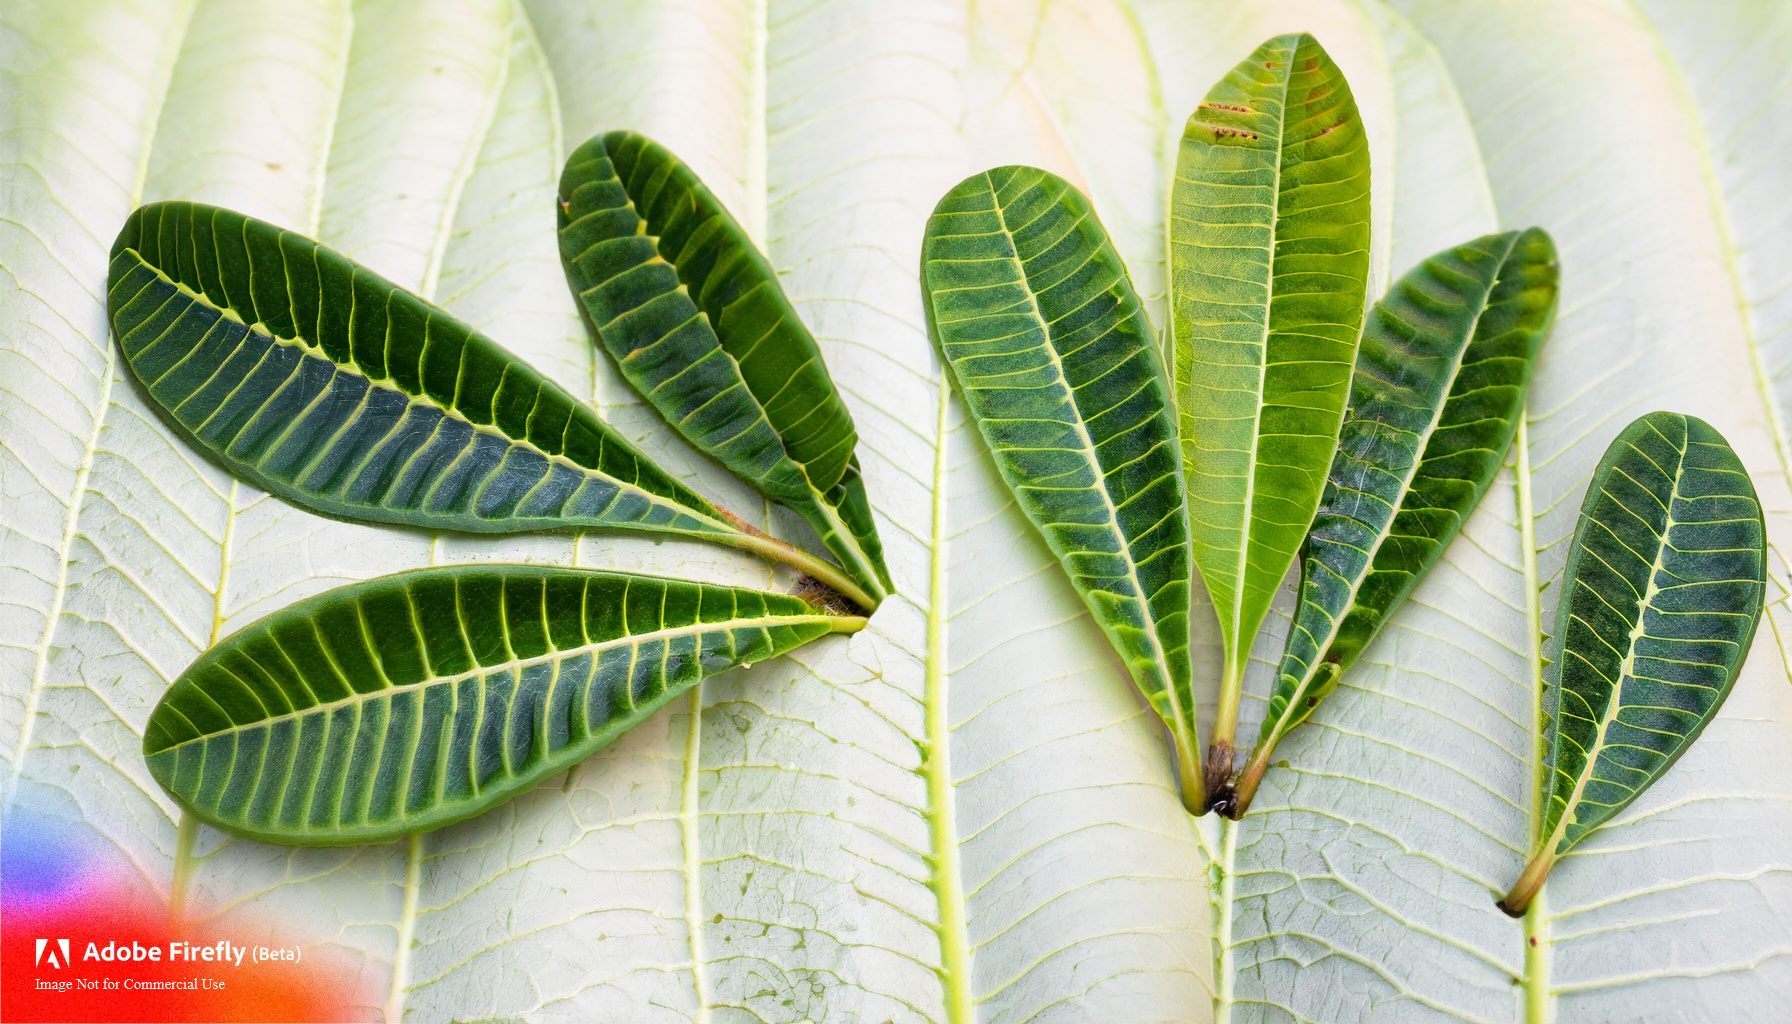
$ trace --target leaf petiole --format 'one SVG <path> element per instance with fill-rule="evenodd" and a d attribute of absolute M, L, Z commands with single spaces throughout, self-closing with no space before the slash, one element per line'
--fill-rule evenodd
<path fill-rule="evenodd" d="M 1545 852 L 1534 857 L 1527 865 L 1508 893 L 1497 902 L 1500 909 L 1513 918 L 1522 918 L 1531 902 L 1540 890 L 1557 858 L 1556 847 L 1553 841 Z"/>
<path fill-rule="evenodd" d="M 1209 796 L 1198 748 L 1187 745 L 1178 738 L 1173 740 L 1174 752 L 1177 764 L 1181 800 L 1188 813 L 1197 817 L 1206 813 Z"/>
<path fill-rule="evenodd" d="M 1266 772 L 1279 741 L 1293 728 L 1304 721 L 1318 703 L 1336 684 L 1341 673 L 1338 662 L 1324 661 L 1302 686 L 1298 688 L 1277 717 L 1264 723 L 1261 735 L 1243 770 L 1214 806 L 1236 820 L 1246 813 Z"/>
<path fill-rule="evenodd" d="M 1235 744 L 1236 729 L 1243 684 L 1244 664 L 1229 665 L 1222 680 L 1213 734 L 1209 741 L 1206 758 L 1206 790 L 1205 809 L 1218 811 L 1229 816 L 1235 816 L 1232 807 L 1232 779 L 1236 749 Z"/>
<path fill-rule="evenodd" d="M 824 496 L 816 492 L 815 507 L 820 517 L 829 525 L 830 537 L 824 537 L 824 543 L 846 563 L 855 580 L 862 582 L 863 592 L 871 601 L 861 605 L 866 608 L 874 608 L 889 592 L 882 582 L 877 561 L 868 555 L 861 541 Z"/>
<path fill-rule="evenodd" d="M 800 548 L 771 536 L 724 510 L 719 510 L 737 532 L 716 537 L 717 541 L 786 566 L 815 581 L 860 611 L 867 612 L 876 608 L 879 601 L 837 566 Z"/>

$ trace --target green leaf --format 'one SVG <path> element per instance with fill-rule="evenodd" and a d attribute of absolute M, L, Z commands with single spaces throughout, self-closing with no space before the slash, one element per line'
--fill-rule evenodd
<path fill-rule="evenodd" d="M 1792 979 L 1781 923 L 1792 893 L 1782 837 L 1792 833 L 1792 708 L 1774 635 L 1764 628 L 1721 715 L 1668 777 L 1573 854 L 1527 921 L 1509 921 L 1486 903 L 1521 870 L 1536 735 L 1528 599 L 1561 571 L 1588 472 L 1629 419 L 1666 403 L 1718 425 L 1748 462 L 1767 509 L 1785 508 L 1758 390 L 1792 349 L 1783 285 L 1792 235 L 1774 229 L 1792 164 L 1758 123 L 1762 103 L 1792 99 L 1780 55 L 1792 7 L 1644 1 L 1615 19 L 1606 5 L 1396 0 L 1423 35 L 1378 4 L 1237 5 L 1135 4 L 1137 23 L 1061 3 L 1031 18 L 883 19 L 888 5 L 838 2 L 761 22 L 720 3 L 556 4 L 305 4 L 303 19 L 261 17 L 248 5 L 141 0 L 106 7 L 32 0 L 6 8 L 23 59 L 0 63 L 16 198 L 0 243 L 9 362 L 0 371 L 0 593 L 23 604 L 0 614 L 0 760 L 15 786 L 6 826 L 46 811 L 158 892 L 187 878 L 189 920 L 276 920 L 293 941 L 322 935 L 352 968 L 357 1015 L 426 1020 L 537 1015 L 544 990 L 567 1017 L 634 1020 L 643 1006 L 672 1017 L 943 1019 L 961 995 L 986 1019 L 1203 1020 L 1209 1013 L 1301 1019 L 1640 1020 L 1686 1001 L 1728 1020 L 1775 1020 Z M 323 851 L 233 841 L 204 825 L 183 857 L 176 804 L 146 776 L 139 743 L 146 712 L 222 621 L 224 635 L 300 595 L 428 560 L 423 533 L 332 523 L 231 481 L 165 427 L 117 359 L 104 310 L 107 247 L 141 195 L 209 201 L 301 230 L 452 311 L 559 382 L 697 492 L 737 509 L 720 465 L 693 462 L 590 341 L 565 283 L 548 215 L 566 153 L 598 125 L 635 125 L 688 157 L 736 211 L 774 210 L 764 244 L 788 291 L 828 310 L 823 352 L 856 417 L 892 575 L 921 602 L 931 572 L 947 598 L 926 616 L 893 608 L 857 643 L 820 642 L 754 670 L 747 690 L 709 679 L 561 779 L 419 842 Z M 1530 391 L 1529 474 L 1502 473 L 1466 528 L 1315 721 L 1291 734 L 1243 823 L 1183 822 L 1155 719 L 1001 482 L 955 398 L 940 413 L 940 370 L 915 299 L 921 214 L 964 174 L 1010 161 L 1077 169 L 1149 307 L 1163 254 L 1163 134 L 1237 58 L 1288 23 L 1313 31 L 1346 71 L 1376 147 L 1377 233 L 1391 211 L 1394 275 L 1448 245 L 1499 229 L 1494 209 L 1549 227 L 1565 254 L 1563 305 Z M 633 534 L 588 534 L 580 557 L 752 586 L 766 577 L 733 551 Z M 448 537 L 445 554 L 571 560 L 570 535 Z M 953 928 L 928 885 L 949 877 L 955 804 L 967 970 L 945 969 Z M 962 109 L 959 70 L 1013 85 L 996 109 Z M 509 51 L 503 20 L 531 20 L 544 52 Z M 1555 117 L 1513 97 L 1545 82 Z M 1197 679 L 1215 622 L 1196 622 Z M 921 756 L 951 798 L 930 802 Z M 225 89 L 219 76 L 250 65 L 250 86 Z M 922 697 L 923 658 L 943 679 Z"/>
<path fill-rule="evenodd" d="M 1449 546 L 1496 476 L 1510 448 L 1538 352 L 1554 315 L 1560 277 L 1555 249 L 1547 233 L 1535 228 L 1489 235 L 1435 255 L 1404 275 L 1368 315 L 1353 375 L 1348 409 L 1319 510 L 1306 541 L 1300 597 L 1256 748 L 1238 783 L 1232 813 L 1243 814 L 1280 738 L 1310 715 Z"/>
<path fill-rule="evenodd" d="M 1186 123 L 1170 196 L 1169 227 L 1171 337 L 1195 562 L 1214 602 L 1226 655 L 1208 776 L 1215 785 L 1229 773 L 1238 702 L 1253 640 L 1312 520 L 1335 448 L 1358 339 L 1369 266 L 1369 154 L 1362 124 L 1343 75 L 1314 38 L 1303 34 L 1271 38 L 1216 84 Z"/>
<path fill-rule="evenodd" d="M 1610 446 L 1588 485 L 1564 575 L 1564 588 L 1554 631 L 1560 642 L 1545 703 L 1549 719 L 1543 763 L 1545 808 L 1528 867 L 1500 905 L 1515 916 L 1522 913 L 1556 859 L 1624 808 L 1665 773 L 1714 718 L 1737 678 L 1760 619 L 1765 591 L 1766 542 L 1763 515 L 1749 474 L 1726 440 L 1703 420 L 1675 413 L 1654 412 L 1633 421 Z"/>
<path fill-rule="evenodd" d="M 341 518 L 475 532 L 508 532 L 597 527 L 726 538 L 738 532 L 720 511 L 655 465 L 575 399 L 495 343 L 426 301 L 305 237 L 230 211 L 194 203 L 164 202 L 140 207 L 127 221 L 113 247 L 108 293 L 112 324 L 129 367 L 162 413 L 181 434 L 242 478 L 305 507 Z"/>
<path fill-rule="evenodd" d="M 854 632 L 865 620 L 821 612 L 795 597 L 641 575 L 515 565 L 418 569 L 335 589 L 282 609 L 219 642 L 177 678 L 148 719 L 142 748 L 153 775 L 177 800 L 210 823 L 242 835 L 291 844 L 326 845 L 373 841 L 429 830 L 476 814 L 585 759 L 703 677 L 734 666 L 770 659 L 830 632 Z"/>
<path fill-rule="evenodd" d="M 855 460 L 856 430 L 824 364 L 818 346 L 780 287 L 776 273 L 731 215 L 689 167 L 665 148 L 637 133 L 615 132 L 592 138 L 571 154 L 561 178 L 558 205 L 560 251 L 569 282 L 596 334 L 630 383 L 686 438 L 772 499 L 800 513 L 865 589 L 881 599 L 892 588 Z"/>
<path fill-rule="evenodd" d="M 1203 793 L 1188 647 L 1190 566 L 1183 489 L 1170 401 L 1151 323 L 1116 251 L 1086 197 L 1064 180 L 1038 168 L 1007 166 L 968 177 L 943 197 L 928 222 L 923 246 L 922 275 L 930 327 L 961 394 L 1016 502 L 1045 538 L 1149 701 L 1169 726 L 1175 741 L 1185 803 L 1198 812 Z"/>

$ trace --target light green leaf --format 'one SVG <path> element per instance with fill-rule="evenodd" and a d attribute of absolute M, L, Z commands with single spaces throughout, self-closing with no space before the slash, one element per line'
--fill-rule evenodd
<path fill-rule="evenodd" d="M 1763 514 L 1748 472 L 1724 438 L 1701 419 L 1659 411 L 1637 419 L 1613 441 L 1589 482 L 1565 572 L 1555 631 L 1560 643 L 1544 705 L 1549 722 L 1545 763 L 1546 809 L 1533 844 L 1532 861 L 1500 905 L 1515 917 L 1523 913 L 1558 858 L 1629 805 L 1668 770 L 1714 718 L 1740 673 L 1762 613 L 1767 555 Z"/>
<path fill-rule="evenodd" d="M 1048 542 L 1143 692 L 1173 734 L 1185 805 L 1200 814 L 1204 798 L 1188 653 L 1189 558 L 1181 476 L 1167 386 L 1149 318 L 1088 199 L 1061 178 L 1037 168 L 1008 166 L 971 176 L 944 196 L 929 219 L 921 260 L 929 324 L 958 388 L 1016 501 Z"/>
<path fill-rule="evenodd" d="M 1544 231 L 1534 229 L 1489 235 L 1435 255 L 1402 277 L 1368 315 L 1352 381 L 1349 406 L 1318 514 L 1306 542 L 1300 597 L 1255 750 L 1238 782 L 1231 813 L 1243 814 L 1280 738 L 1309 717 L 1451 543 L 1493 481 L 1509 451 L 1534 363 L 1555 310 L 1559 273 L 1554 245 Z"/>
<path fill-rule="evenodd" d="M 1208 769 L 1212 786 L 1230 774 L 1237 713 L 1250 649 L 1278 587 L 1290 569 L 1318 504 L 1336 443 L 1355 354 L 1369 268 L 1369 151 L 1363 127 L 1343 74 L 1311 35 L 1279 36 L 1266 42 L 1215 85 L 1186 123 L 1170 195 L 1169 225 L 1171 334 L 1194 558 L 1217 612 L 1226 656 Z"/>
<path fill-rule="evenodd" d="M 327 591 L 253 623 L 208 650 L 174 682 L 145 725 L 143 749 L 153 775 L 179 802 L 210 823 L 244 836 L 303 846 L 371 842 L 431 830 L 479 813 L 580 762 L 709 674 L 778 656 L 822 635 L 862 629 L 864 619 L 821 612 L 796 597 L 647 576 L 524 566 L 421 569 Z"/>
<path fill-rule="evenodd" d="M 854 451 L 857 433 L 810 333 L 784 294 L 773 269 L 732 216 L 690 168 L 665 148 L 637 133 L 614 132 L 591 139 L 574 151 L 560 180 L 558 213 L 560 247 L 566 274 L 595 334 L 633 385 L 682 435 L 768 496 L 800 513 L 867 592 L 880 600 L 891 587 Z"/>

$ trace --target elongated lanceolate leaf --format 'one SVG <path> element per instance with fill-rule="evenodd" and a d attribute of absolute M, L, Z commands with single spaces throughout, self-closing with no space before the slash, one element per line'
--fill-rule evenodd
<path fill-rule="evenodd" d="M 443 311 L 308 238 L 227 210 L 192 203 L 168 202 L 144 205 L 129 217 L 113 248 L 109 284 L 110 316 L 127 364 L 172 426 L 239 476 L 307 508 L 343 518 L 476 532 L 598 527 L 726 537 L 737 533 L 726 517 L 611 431 L 591 410 L 496 344 Z"/>
<path fill-rule="evenodd" d="M 965 401 L 1017 503 L 1043 534 L 1139 686 L 1173 732 L 1186 803 L 1198 811 L 1203 790 L 1188 650 L 1190 565 L 1183 492 L 1171 406 L 1151 323 L 1115 249 L 1085 196 L 1061 178 L 1036 168 L 1009 166 L 969 177 L 945 195 L 927 224 L 922 273 L 931 330 Z"/>
<path fill-rule="evenodd" d="M 1238 785 L 1233 811 L 1242 814 L 1280 738 L 1310 715 L 1455 537 L 1496 476 L 1512 442 L 1536 357 L 1553 316 L 1560 281 L 1555 249 L 1547 233 L 1535 228 L 1486 236 L 1435 255 L 1408 272 L 1369 313 L 1353 373 L 1349 405 L 1326 488 L 1305 547 L 1300 598 L 1256 749 Z"/>
<path fill-rule="evenodd" d="M 1632 802 L 1674 763 L 1717 713 L 1736 680 L 1762 614 L 1766 559 L 1764 518 L 1751 479 L 1735 452 L 1718 432 L 1699 418 L 1657 411 L 1636 420 L 1612 443 L 1590 481 L 1564 574 L 1555 632 L 1560 644 L 1545 705 L 1550 714 L 1544 767 L 1544 811 L 1528 867 L 1501 904 L 1510 913 L 1522 913 L 1557 858 Z"/>
<path fill-rule="evenodd" d="M 286 843 L 317 845 L 372 841 L 435 828 L 480 812 L 587 757 L 707 674 L 776 656 L 827 633 L 853 631 L 864 619 L 821 612 L 795 597 L 639 575 L 514 565 L 423 569 L 338 588 L 281 610 L 224 639 L 177 678 L 144 729 L 144 752 L 153 775 L 176 799 L 207 821 L 239 834 Z"/>
<path fill-rule="evenodd" d="M 1314 39 L 1304 34 L 1271 38 L 1217 84 L 1187 122 L 1171 188 L 1169 227 L 1171 333 L 1194 558 L 1215 605 L 1227 658 L 1209 778 L 1230 771 L 1231 746 L 1244 665 L 1274 593 L 1293 563 L 1318 504 L 1337 439 L 1361 322 L 1369 262 L 1369 152 L 1353 98 L 1340 71 Z"/>
<path fill-rule="evenodd" d="M 891 586 L 854 455 L 858 435 L 826 368 L 817 344 L 782 291 L 775 272 L 732 216 L 688 166 L 663 147 L 636 133 L 615 132 L 591 139 L 572 153 L 563 172 L 559 194 L 559 246 L 570 283 L 599 339 L 635 388 L 686 438 L 773 499 L 805 516 L 826 545 L 865 589 L 880 598 Z"/>

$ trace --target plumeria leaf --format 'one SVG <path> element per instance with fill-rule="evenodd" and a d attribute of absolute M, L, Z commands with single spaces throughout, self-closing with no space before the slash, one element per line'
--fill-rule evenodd
<path fill-rule="evenodd" d="M 1190 566 L 1181 475 L 1167 385 L 1150 321 L 1109 238 L 1086 198 L 1065 180 L 1036 168 L 1010 166 L 971 176 L 946 194 L 928 222 L 922 257 L 929 323 L 952 377 L 1016 501 L 1046 540 L 1175 740 L 1185 803 L 1200 811 L 1204 799 L 1188 649 Z"/>
<path fill-rule="evenodd" d="M 560 179 L 559 243 L 566 274 L 591 326 L 630 383 L 685 437 L 771 498 L 800 513 L 864 588 L 878 598 L 889 592 L 890 581 L 854 454 L 858 434 L 813 339 L 782 290 L 775 272 L 738 223 L 690 168 L 664 147 L 636 133 L 614 132 L 593 138 L 573 152 Z"/>
<path fill-rule="evenodd" d="M 1170 196 L 1169 225 L 1171 335 L 1194 557 L 1215 608 L 1226 653 L 1208 771 L 1210 785 L 1220 785 L 1230 775 L 1238 706 L 1253 641 L 1312 521 L 1335 449 L 1361 323 L 1369 264 L 1369 149 L 1364 130 L 1344 75 L 1312 37 L 1302 33 L 1269 39 L 1214 86 L 1186 123 Z"/>
<path fill-rule="evenodd" d="M 603 424 L 589 409 L 493 342 L 422 299 L 303 236 L 227 210 L 192 203 L 164 201 L 133 212 L 114 244 L 109 289 L 112 322 L 127 363 L 163 414 L 187 437 L 243 478 L 306 507 L 345 518 L 479 532 L 512 532 L 575 525 L 712 535 L 733 532 L 713 506 L 671 478 Z"/>
<path fill-rule="evenodd" d="M 1763 514 L 1748 472 L 1726 440 L 1702 419 L 1670 412 L 1654 412 L 1633 421 L 1610 446 L 1588 485 L 1564 575 L 1555 631 L 1560 643 L 1544 705 L 1549 717 L 1544 756 L 1544 810 L 1528 866 L 1500 905 L 1510 914 L 1522 914 L 1558 858 L 1626 807 L 1663 775 L 1712 721 L 1737 679 L 1762 614 L 1765 587 L 1766 541 Z"/>
<path fill-rule="evenodd" d="M 200 818 L 235 833 L 282 843 L 326 845 L 375 841 L 441 827 L 492 807 L 588 757 L 705 676 L 734 666 L 769 659 L 828 633 L 856 631 L 865 620 L 823 612 L 795 597 L 632 574 L 514 565 L 419 569 L 337 588 L 282 609 L 223 639 L 177 678 L 147 721 L 142 748 L 154 777 Z"/>

